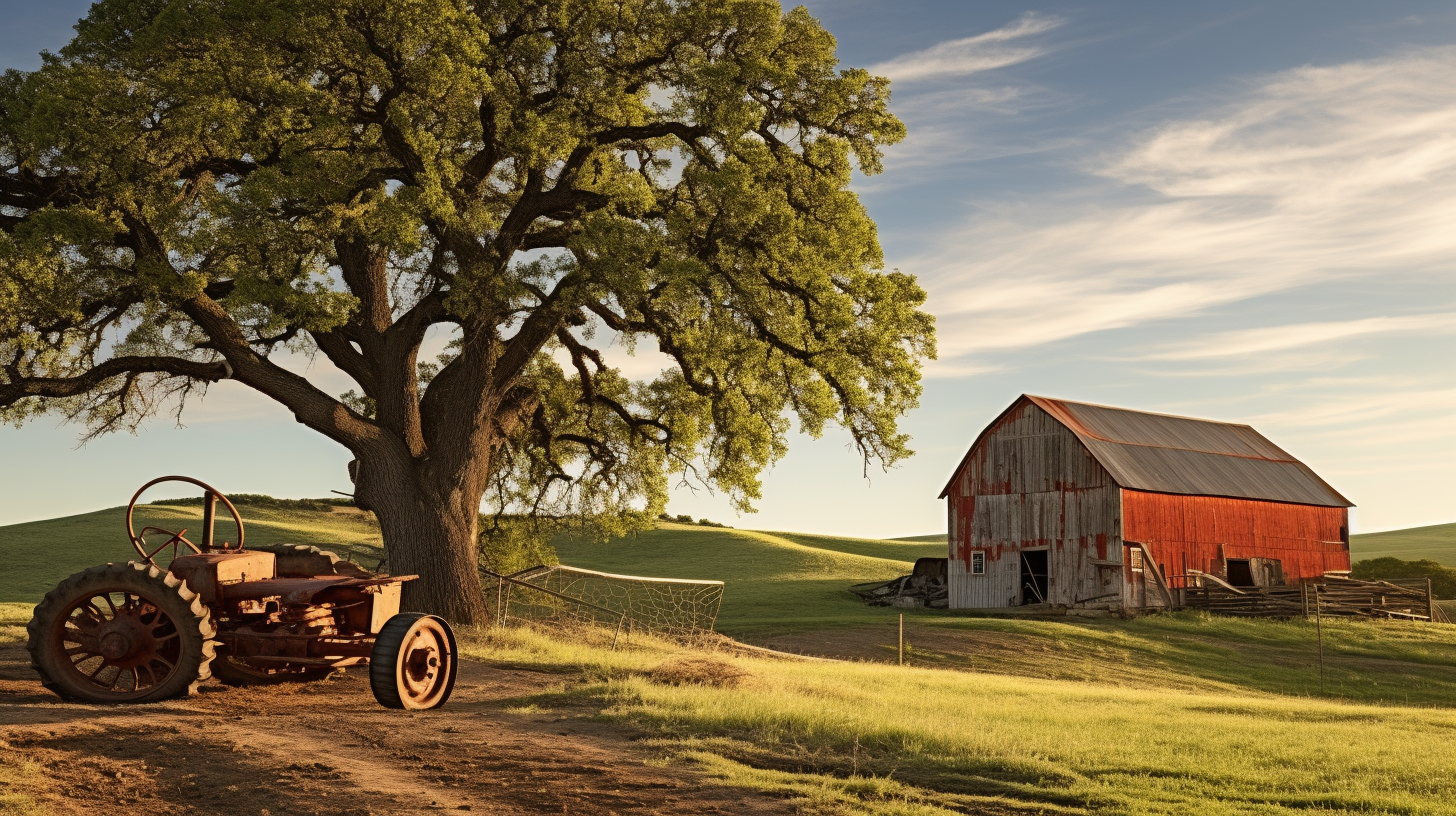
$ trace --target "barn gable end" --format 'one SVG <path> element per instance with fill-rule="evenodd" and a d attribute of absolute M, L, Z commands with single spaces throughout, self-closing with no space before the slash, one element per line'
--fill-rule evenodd
<path fill-rule="evenodd" d="M 978 438 L 947 489 L 949 524 L 948 578 L 951 608 L 1003 607 L 1022 604 L 1022 552 L 1045 552 L 1048 580 L 1045 602 L 1071 606 L 1097 596 L 1119 593 L 1116 570 L 1096 562 L 1119 562 L 1120 539 L 1117 527 L 1119 488 L 1073 433 L 1040 407 L 1023 399 L 1006 412 Z"/>

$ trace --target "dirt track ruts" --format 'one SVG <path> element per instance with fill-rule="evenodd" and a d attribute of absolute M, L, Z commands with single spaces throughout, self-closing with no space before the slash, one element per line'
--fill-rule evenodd
<path fill-rule="evenodd" d="M 28 793 L 56 814 L 95 814 L 123 805 L 132 813 L 268 814 L 402 814 L 460 812 L 495 814 L 789 814 L 793 809 L 782 801 L 713 783 L 681 763 L 658 763 L 630 726 L 584 719 L 589 710 L 506 711 L 512 701 L 561 687 L 570 677 L 465 661 L 453 697 L 441 711 L 409 713 L 383 709 L 372 699 L 363 669 L 325 683 L 236 689 L 210 683 L 191 698 L 143 706 L 92 706 L 62 702 L 38 685 L 19 644 L 0 645 L 0 741 L 0 763 L 29 759 L 39 764 L 48 785 Z"/>

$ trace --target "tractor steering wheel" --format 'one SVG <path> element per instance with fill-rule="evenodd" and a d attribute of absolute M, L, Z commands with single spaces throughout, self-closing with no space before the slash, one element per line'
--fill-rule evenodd
<path fill-rule="evenodd" d="M 136 551 L 146 563 L 160 567 L 153 558 L 170 545 L 174 559 L 179 553 L 181 545 L 185 545 L 194 553 L 241 550 L 243 545 L 243 522 L 237 510 L 225 495 L 199 480 L 184 476 L 163 476 L 148 482 L 136 492 L 127 506 L 126 519 L 128 537 Z M 146 526 L 137 534 L 133 525 L 133 515 L 136 504 L 144 492 L 154 485 L 169 481 L 186 482 L 202 488 L 204 492 L 202 538 L 201 547 L 185 538 L 186 528 L 176 532 L 153 526 Z M 214 544 L 213 533 L 216 510 L 215 504 L 220 499 L 230 512 L 238 530 L 239 540 L 235 546 L 225 541 L 220 544 Z M 165 533 L 169 538 L 159 546 L 151 548 L 144 538 L 150 533 Z"/>

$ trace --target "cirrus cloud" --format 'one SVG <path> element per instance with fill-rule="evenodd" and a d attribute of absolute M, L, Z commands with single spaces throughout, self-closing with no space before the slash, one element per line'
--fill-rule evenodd
<path fill-rule="evenodd" d="M 1098 331 L 1181 317 L 1217 306 L 1321 282 L 1362 279 L 1392 283 L 1456 269 L 1456 89 L 1456 49 L 1446 48 L 1327 67 L 1303 67 L 1267 78 L 1202 116 L 1173 121 L 1135 137 L 1126 149 L 1087 160 L 1089 171 L 1103 182 L 1058 204 L 989 206 L 922 256 L 899 263 L 919 273 L 931 292 L 931 307 L 939 315 L 941 354 L 948 361 L 993 350 L 1027 347 Z"/>
<path fill-rule="evenodd" d="M 1047 47 L 1023 42 L 1027 38 L 1053 30 L 1065 22 L 1063 18 L 1027 12 L 1010 25 L 974 36 L 942 42 L 928 48 L 901 55 L 870 67 L 869 72 L 901 82 L 963 76 L 1018 64 L 1045 54 Z"/>

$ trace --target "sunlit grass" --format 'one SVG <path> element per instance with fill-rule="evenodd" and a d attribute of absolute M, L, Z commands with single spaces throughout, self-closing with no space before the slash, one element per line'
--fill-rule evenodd
<path fill-rule="evenodd" d="M 1315 621 L 1224 618 L 1191 611 L 1120 620 L 964 618 L 930 613 L 907 616 L 910 661 L 916 665 L 1140 687 L 1339 698 L 1356 701 L 1456 707 L 1456 627 L 1409 622 L 1324 619 L 1324 675 L 1321 683 L 1318 631 Z M 886 626 L 884 659 L 893 659 L 894 632 Z"/>
<path fill-rule="evenodd" d="M 25 627 L 32 615 L 34 605 L 21 603 L 0 603 L 0 644 L 7 643 L 24 643 L 27 637 Z"/>
<path fill-rule="evenodd" d="M 14 750 L 5 740 L 0 740 L 0 816 L 49 816 L 50 811 L 37 803 L 32 795 L 48 783 L 39 766 Z"/>
<path fill-rule="evenodd" d="M 586 684 L 559 696 L 595 699 L 601 716 L 633 722 L 655 733 L 661 748 L 734 784 L 796 796 L 804 805 L 826 813 L 933 813 L 1020 808 L 1132 813 L 1290 813 L 1315 809 L 1338 813 L 1456 813 L 1456 712 L 1442 709 L 1362 705 L 1304 698 L 1122 687 L 1098 682 L 1052 680 L 864 663 L 797 662 L 706 652 L 746 673 L 746 679 L 731 689 L 652 682 L 651 668 L 691 650 L 641 638 L 614 652 L 605 633 L 582 641 L 518 629 L 469 638 L 469 654 L 552 671 L 577 670 Z M 531 703 L 551 708 L 550 695 L 537 695 Z"/>

